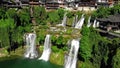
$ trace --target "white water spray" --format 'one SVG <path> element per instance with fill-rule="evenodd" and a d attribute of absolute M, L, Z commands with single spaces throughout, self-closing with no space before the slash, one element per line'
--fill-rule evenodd
<path fill-rule="evenodd" d="M 96 24 L 96 27 L 99 27 L 99 22 L 100 24 L 99 20 Z"/>
<path fill-rule="evenodd" d="M 95 18 L 93 25 L 93 28 L 96 28 L 96 24 L 97 22 Z"/>
<path fill-rule="evenodd" d="M 81 18 L 75 26 L 75 28 L 80 29 L 81 29 L 84 23 L 85 17 L 84 19 L 84 14 L 82 14 Z"/>
<path fill-rule="evenodd" d="M 31 58 L 29 59 L 37 58 L 38 57 L 38 53 L 37 53 L 35 44 L 36 34 L 32 33 L 28 33 L 30 34 L 26 34 L 25 37 L 26 41 L 26 45 L 27 49 L 26 48 L 26 53 L 24 54 L 25 58 Z"/>
<path fill-rule="evenodd" d="M 48 61 L 51 53 L 51 42 L 50 35 L 46 35 L 46 36 L 44 44 L 44 49 L 42 55 L 39 59 L 40 60 Z"/>
<path fill-rule="evenodd" d="M 90 27 L 91 25 L 91 21 L 90 23 L 91 17 L 91 15 L 88 19 L 88 22 L 87 27 Z"/>
<path fill-rule="evenodd" d="M 72 27 L 76 27 L 75 26 L 78 21 L 78 15 L 76 15 L 73 19 Z"/>
<path fill-rule="evenodd" d="M 77 56 L 79 48 L 79 41 L 74 39 L 73 39 L 71 43 L 71 48 L 69 54 L 65 56 L 65 64 L 64 68 L 76 68 L 77 58 Z"/>
<path fill-rule="evenodd" d="M 68 13 L 65 13 L 62 21 L 62 24 L 58 24 L 57 26 L 66 26 L 67 17 L 66 14 Z"/>
<path fill-rule="evenodd" d="M 66 14 L 65 12 L 64 17 L 62 21 L 62 25 L 65 26 L 66 26 L 67 16 L 66 17 L 67 12 Z"/>

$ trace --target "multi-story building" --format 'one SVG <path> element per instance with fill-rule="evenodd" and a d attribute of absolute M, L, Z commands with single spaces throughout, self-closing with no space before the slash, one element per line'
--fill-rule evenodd
<path fill-rule="evenodd" d="M 120 28 L 120 14 L 114 14 L 116 15 L 111 15 L 106 18 L 97 18 L 97 21 L 101 22 L 99 24 L 99 28 L 101 28 L 101 29 L 109 31 L 111 30 L 115 31 L 113 30 L 119 30 Z"/>
<path fill-rule="evenodd" d="M 62 8 L 69 7 L 73 8 L 80 7 L 87 7 L 85 6 L 90 7 L 92 6 L 93 7 L 97 7 L 103 5 L 104 6 L 108 6 L 108 7 L 114 4 L 115 2 L 116 4 L 118 0 L 15 0 L 11 2 L 11 0 L 2 0 L 0 3 L 4 3 L 3 4 L 11 7 L 15 7 L 17 5 L 18 6 L 33 5 L 43 5 L 48 9 L 53 9 Z"/>
<path fill-rule="evenodd" d="M 3 7 L 4 6 L 12 8 L 17 8 L 30 5 L 42 5 L 42 2 L 38 0 L 13 0 L 15 1 L 7 0 L 2 0 Z"/>
<path fill-rule="evenodd" d="M 45 4 L 47 9 L 55 9 L 60 8 L 64 8 L 65 2 L 64 0 L 47 0 Z"/>

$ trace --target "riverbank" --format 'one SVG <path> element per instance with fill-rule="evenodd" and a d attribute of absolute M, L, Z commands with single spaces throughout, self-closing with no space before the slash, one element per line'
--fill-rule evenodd
<path fill-rule="evenodd" d="M 24 55 L 23 57 L 25 50 L 25 48 L 19 47 L 20 48 L 16 49 L 15 53 L 14 51 L 10 51 L 12 52 L 9 54 L 7 52 L 4 48 L 2 49 L 0 49 L 1 50 L 0 53 L 0 62 L 3 61 L 15 59 L 24 58 Z M 60 51 L 55 53 L 53 52 L 52 51 L 50 58 L 50 62 L 57 65 L 63 66 L 64 62 L 64 52 L 62 51 L 61 53 Z M 40 46 L 40 50 L 39 48 L 40 54 L 38 58 L 41 56 L 43 48 L 43 46 Z"/>
<path fill-rule="evenodd" d="M 19 47 L 19 48 L 14 51 L 16 52 L 12 51 L 11 50 L 10 54 L 8 53 L 6 48 L 1 48 L 0 51 L 0 61 L 2 61 L 14 59 L 18 58 L 23 57 L 24 49 L 21 48 L 23 47 Z"/>
<path fill-rule="evenodd" d="M 0 58 L 3 57 L 7 56 L 8 53 L 7 52 L 5 48 L 0 48 Z"/>
<path fill-rule="evenodd" d="M 6 53 L 8 52 L 3 48 L 4 49 L 0 49 L 1 50 L 0 53 L 1 54 L 0 57 L 0 62 L 7 61 L 8 60 L 12 60 L 21 58 L 25 58 L 23 57 L 25 50 L 25 48 L 19 47 L 18 50 L 17 48 L 15 52 L 13 51 L 12 50 L 10 54 Z M 61 66 L 64 66 L 64 60 L 65 60 L 64 56 L 66 53 L 67 52 L 60 49 L 58 49 L 56 53 L 54 50 L 53 50 L 50 56 L 50 58 L 49 62 L 53 63 L 53 64 Z M 43 46 L 40 46 L 39 49 L 40 53 L 39 58 L 41 55 L 43 50 Z M 80 65 L 80 61 L 78 61 L 77 65 L 78 67 L 76 68 L 79 68 Z M 53 49 L 53 48 L 52 47 L 52 49 Z"/>

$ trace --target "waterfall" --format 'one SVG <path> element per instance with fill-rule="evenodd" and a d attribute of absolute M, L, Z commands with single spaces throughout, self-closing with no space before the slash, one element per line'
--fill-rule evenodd
<path fill-rule="evenodd" d="M 96 26 L 96 22 L 98 21 L 94 20 L 93 26 L 95 29 Z"/>
<path fill-rule="evenodd" d="M 93 26 L 94 28 L 99 27 L 99 23 L 101 22 L 94 20 Z"/>
<path fill-rule="evenodd" d="M 81 29 L 84 23 L 85 17 L 84 19 L 84 15 L 83 13 L 80 19 L 75 26 L 75 28 L 80 29 Z"/>
<path fill-rule="evenodd" d="M 88 22 L 87 27 L 90 27 L 91 25 L 91 21 L 90 23 L 91 17 L 91 15 L 88 19 Z"/>
<path fill-rule="evenodd" d="M 58 24 L 57 26 L 66 26 L 67 17 L 66 14 L 68 13 L 65 13 L 62 21 L 62 24 Z"/>
<path fill-rule="evenodd" d="M 72 27 L 75 27 L 75 17 L 73 18 Z"/>
<path fill-rule="evenodd" d="M 76 27 L 75 26 L 78 21 L 78 15 L 76 15 L 73 19 L 72 27 Z"/>
<path fill-rule="evenodd" d="M 77 56 L 79 48 L 79 41 L 74 39 L 71 41 L 71 46 L 69 54 L 65 56 L 65 64 L 64 68 L 76 68 L 77 58 Z"/>
<path fill-rule="evenodd" d="M 46 35 L 45 41 L 44 44 L 44 49 L 42 55 L 39 59 L 40 60 L 48 61 L 51 53 L 51 44 L 50 35 Z"/>
<path fill-rule="evenodd" d="M 32 58 L 37 58 L 38 57 L 38 53 L 37 53 L 35 44 L 36 34 L 32 33 L 27 34 L 25 35 L 26 45 L 27 48 L 25 54 L 23 55 L 27 58 L 34 59 Z"/>
<path fill-rule="evenodd" d="M 96 24 L 96 27 L 99 27 L 99 22 L 100 24 L 99 20 Z"/>
<path fill-rule="evenodd" d="M 66 14 L 68 13 L 65 13 L 62 21 L 62 25 L 65 26 L 66 26 L 67 17 Z"/>

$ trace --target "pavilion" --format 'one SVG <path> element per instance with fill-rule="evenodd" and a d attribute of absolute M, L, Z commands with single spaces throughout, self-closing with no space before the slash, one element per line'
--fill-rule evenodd
<path fill-rule="evenodd" d="M 120 28 L 120 14 L 114 14 L 116 15 L 111 15 L 106 18 L 97 18 L 97 21 L 101 22 L 99 24 L 99 28 L 109 31 L 111 30 L 115 31 L 113 30 L 119 30 Z"/>

